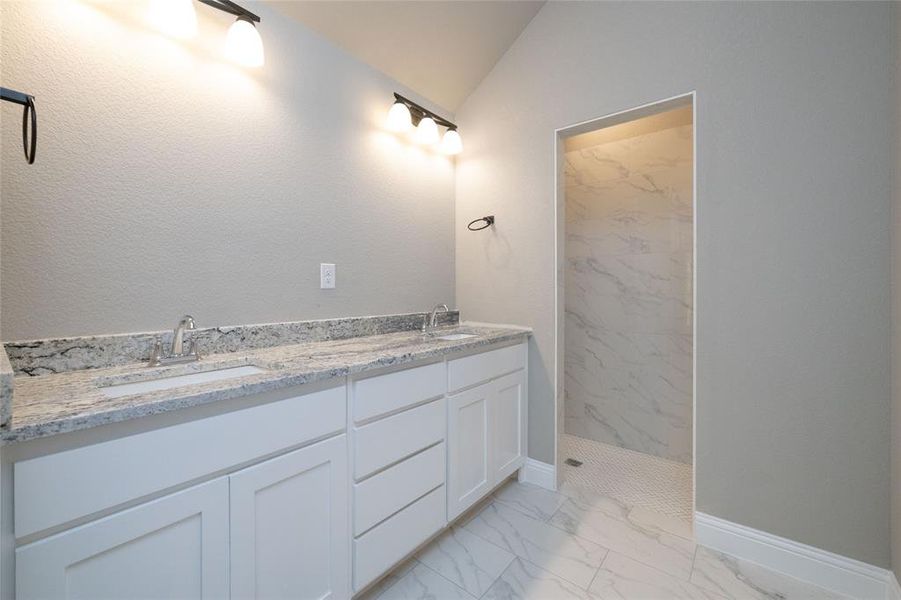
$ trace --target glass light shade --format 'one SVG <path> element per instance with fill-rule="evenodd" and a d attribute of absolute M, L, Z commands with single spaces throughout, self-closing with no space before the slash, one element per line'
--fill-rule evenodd
<path fill-rule="evenodd" d="M 429 145 L 436 144 L 439 140 L 439 134 L 437 125 L 433 119 L 425 115 L 420 121 L 416 131 L 416 141 L 422 144 Z"/>
<path fill-rule="evenodd" d="M 227 31 L 224 53 L 227 58 L 241 65 L 249 67 L 261 67 L 264 63 L 264 51 L 261 37 L 252 22 L 240 16 Z"/>
<path fill-rule="evenodd" d="M 171 36 L 181 38 L 189 38 L 197 35 L 197 18 L 193 0 L 150 0 L 148 8 L 148 20 L 160 31 Z"/>
<path fill-rule="evenodd" d="M 388 112 L 386 123 L 387 128 L 392 131 L 399 132 L 405 132 L 412 128 L 412 123 L 411 114 L 408 107 L 403 102 L 395 102 L 391 107 Z"/>
<path fill-rule="evenodd" d="M 461 136 L 455 129 L 448 129 L 443 136 L 441 143 L 441 149 L 445 154 L 452 155 L 460 154 L 463 148 Z"/>

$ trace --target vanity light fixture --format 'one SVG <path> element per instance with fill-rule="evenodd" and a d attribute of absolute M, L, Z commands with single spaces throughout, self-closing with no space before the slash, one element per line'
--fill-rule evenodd
<path fill-rule="evenodd" d="M 411 113 L 407 105 L 400 101 L 396 101 L 389 110 L 386 123 L 387 128 L 392 131 L 401 133 L 409 131 L 413 126 Z"/>
<path fill-rule="evenodd" d="M 260 17 L 229 0 L 198 0 L 202 3 L 237 17 L 227 33 L 224 52 L 227 58 L 242 65 L 250 67 L 261 67 L 264 63 L 264 54 L 262 40 L 254 24 L 261 22 Z"/>
<path fill-rule="evenodd" d="M 437 125 L 434 119 L 429 116 L 423 116 L 416 128 L 416 140 L 423 145 L 434 145 L 439 141 L 440 137 Z"/>
<path fill-rule="evenodd" d="M 264 52 L 261 38 L 254 24 L 261 22 L 261 18 L 248 10 L 229 0 L 197 0 L 202 3 L 237 17 L 227 32 L 225 43 L 224 53 L 227 58 L 241 65 L 251 67 L 261 67 L 264 63 Z M 193 37 L 197 32 L 197 19 L 192 0 L 151 0 L 149 17 L 156 27 L 167 34 L 183 38 Z"/>
<path fill-rule="evenodd" d="M 450 155 L 459 154 L 462 150 L 462 140 L 455 124 L 397 93 L 394 94 L 395 101 L 388 112 L 386 126 L 389 130 L 397 132 L 405 132 L 415 127 L 414 139 L 421 144 L 431 146 L 441 141 L 439 148 L 443 152 Z M 439 132 L 438 126 L 447 128 L 442 138 Z"/>
<path fill-rule="evenodd" d="M 445 154 L 454 155 L 459 154 L 462 150 L 462 141 L 461 137 L 455 128 L 448 128 L 446 131 L 441 141 L 441 149 Z"/>

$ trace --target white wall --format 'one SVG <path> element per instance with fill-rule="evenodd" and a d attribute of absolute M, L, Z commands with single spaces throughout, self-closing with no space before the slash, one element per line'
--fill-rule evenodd
<path fill-rule="evenodd" d="M 195 2 L 201 29 L 197 40 L 175 42 L 158 33 L 143 19 L 146 2 L 94 2 L 87 0 L 2 1 L 2 85 L 36 95 L 40 130 L 36 164 L 27 167 L 21 155 L 20 108 L 4 103 L 2 110 L 2 336 L 4 340 L 170 328 L 182 313 L 191 312 L 202 326 L 425 310 L 436 303 L 452 301 L 454 288 L 453 161 L 417 150 L 380 129 L 398 85 L 264 4 L 244 3 L 263 17 L 259 29 L 265 44 L 266 66 L 258 71 L 236 67 L 220 58 L 220 44 L 233 18 Z M 337 290 L 319 291 L 319 262 L 337 262 Z"/>
<path fill-rule="evenodd" d="M 520 322 L 535 328 L 530 365 L 530 457 L 547 462 L 554 460 L 555 206 L 555 129 L 697 89 L 698 194 L 697 199 L 697 510 L 882 566 L 889 565 L 890 293 L 890 216 L 893 163 L 891 122 L 896 99 L 891 88 L 895 31 L 890 3 L 550 3 L 544 8 L 456 115 L 468 146 L 457 167 L 457 226 L 485 213 L 497 216 L 496 232 L 457 236 L 457 300 L 467 319 Z"/>

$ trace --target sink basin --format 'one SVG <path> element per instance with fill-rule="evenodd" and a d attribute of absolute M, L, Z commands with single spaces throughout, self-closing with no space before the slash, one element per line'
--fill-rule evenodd
<path fill-rule="evenodd" d="M 263 373 L 267 370 L 250 365 L 246 365 L 175 376 L 165 377 L 135 382 L 107 386 L 100 389 L 107 398 L 114 398 L 186 386 L 212 382 Z"/>
<path fill-rule="evenodd" d="M 447 341 L 451 341 L 465 339 L 475 337 L 477 336 L 475 334 L 463 333 L 454 333 L 440 336 L 436 336 L 436 339 L 441 340 Z"/>

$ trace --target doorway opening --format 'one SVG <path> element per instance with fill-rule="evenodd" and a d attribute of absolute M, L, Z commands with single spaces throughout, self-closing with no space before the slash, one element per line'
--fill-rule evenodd
<path fill-rule="evenodd" d="M 695 179 L 695 94 L 691 93 L 557 130 L 557 446 L 556 469 L 558 484 L 608 496 L 626 505 L 644 508 L 691 523 L 693 514 L 694 464 L 696 208 Z"/>

